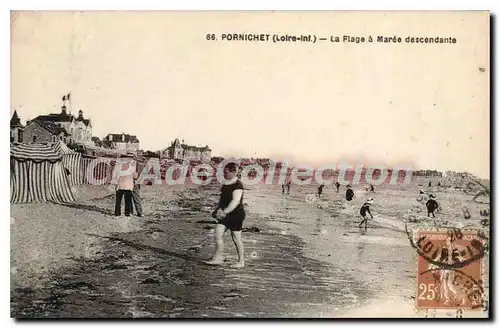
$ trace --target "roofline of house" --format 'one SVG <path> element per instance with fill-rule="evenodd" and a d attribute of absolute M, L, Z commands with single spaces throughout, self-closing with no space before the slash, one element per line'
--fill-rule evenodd
<path fill-rule="evenodd" d="M 43 122 L 37 119 L 33 119 L 35 120 L 31 120 L 29 125 L 33 124 L 31 123 L 36 123 L 40 126 L 47 130 L 48 131 L 53 135 L 58 135 L 62 132 L 63 132 L 65 136 L 69 136 L 69 134 L 64 128 L 57 126 L 60 130 L 59 134 L 54 134 L 48 127 L 43 124 Z"/>

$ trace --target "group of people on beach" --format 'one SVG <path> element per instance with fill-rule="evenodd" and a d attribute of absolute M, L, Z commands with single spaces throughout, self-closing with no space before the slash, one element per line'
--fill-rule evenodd
<path fill-rule="evenodd" d="M 367 228 L 367 222 L 368 218 L 367 215 L 370 215 L 373 220 L 373 216 L 370 210 L 370 205 L 372 205 L 374 201 L 373 197 L 369 197 L 363 204 L 360 209 L 359 213 L 362 219 L 358 226 L 362 228 L 363 224 L 366 232 Z M 427 209 L 427 213 L 428 217 L 436 218 L 435 213 L 440 209 L 439 205 L 436 200 L 436 196 L 433 194 L 429 194 L 428 200 L 426 201 L 425 205 Z M 353 200 L 354 196 L 354 192 L 351 185 L 349 183 L 346 187 L 345 199 L 349 202 Z M 318 197 L 320 200 L 325 186 L 325 185 L 321 183 L 318 187 Z M 366 190 L 373 193 L 376 191 L 372 183 Z M 335 184 L 338 193 L 340 185 L 338 181 Z M 421 189 L 419 194 L 425 194 Z"/>
<path fill-rule="evenodd" d="M 230 230 L 232 238 L 238 254 L 238 262 L 231 266 L 234 268 L 240 268 L 244 267 L 244 249 L 241 235 L 243 222 L 246 216 L 243 204 L 243 195 L 244 187 L 237 175 L 238 169 L 236 163 L 229 163 L 224 169 L 223 173 L 226 183 L 222 185 L 219 202 L 211 216 L 217 220 L 215 231 L 215 238 L 216 250 L 211 260 L 205 263 L 212 265 L 219 265 L 223 263 L 223 239 L 225 231 Z M 114 172 L 121 172 L 118 176 L 113 178 L 113 183 L 116 187 L 115 216 L 120 216 L 121 212 L 122 200 L 125 199 L 125 216 L 129 217 L 134 208 L 137 216 L 142 217 L 142 203 L 140 195 L 140 186 L 137 180 L 139 175 L 143 168 L 143 165 L 132 153 L 121 156 L 119 163 L 122 167 Z M 129 174 L 120 174 L 125 171 Z"/>
<path fill-rule="evenodd" d="M 238 261 L 230 267 L 237 268 L 243 268 L 245 265 L 242 237 L 243 222 L 246 216 L 243 200 L 244 187 L 238 176 L 238 166 L 234 163 L 230 163 L 225 166 L 223 173 L 226 182 L 221 186 L 219 201 L 215 209 L 212 213 L 212 217 L 217 220 L 216 224 L 214 238 L 215 244 L 215 251 L 211 259 L 205 263 L 211 265 L 219 265 L 223 264 L 224 234 L 229 230 L 238 255 Z M 140 162 L 134 159 L 134 155 L 128 154 L 122 157 L 121 164 L 136 166 L 131 168 L 132 174 L 126 175 L 120 175 L 116 180 L 116 192 L 115 215 L 120 217 L 122 199 L 125 198 L 125 216 L 130 216 L 134 207 L 137 216 L 142 216 L 142 204 L 139 191 L 140 187 L 137 181 L 140 170 Z M 364 230 L 367 230 L 368 215 L 373 219 L 370 207 L 374 201 L 373 197 L 369 197 L 360 208 L 359 213 L 362 219 L 359 225 L 360 230 L 364 226 Z M 426 204 L 428 215 L 435 217 L 435 212 L 439 207 L 435 199 L 435 196 L 431 194 Z M 345 199 L 349 202 L 353 200 L 354 196 L 354 191 L 349 183 L 346 187 Z M 282 194 L 290 193 L 291 181 L 282 184 Z M 325 187 L 324 183 L 318 186 L 318 197 L 321 198 Z M 334 184 L 338 193 L 341 185 L 338 181 Z M 367 191 L 375 192 L 375 187 L 371 184 Z"/>

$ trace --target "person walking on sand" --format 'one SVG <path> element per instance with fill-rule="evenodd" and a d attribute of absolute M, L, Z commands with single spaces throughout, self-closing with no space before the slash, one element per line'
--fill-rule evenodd
<path fill-rule="evenodd" d="M 125 198 L 125 216 L 129 217 L 132 209 L 132 192 L 134 188 L 134 178 L 136 179 L 138 175 L 134 168 L 130 166 L 135 166 L 135 161 L 131 160 L 132 154 L 127 154 L 122 156 L 122 160 L 120 161 L 121 167 L 115 169 L 116 173 L 118 169 L 117 188 L 116 192 L 115 211 L 115 216 L 121 216 L 121 207 L 122 199 Z M 127 171 L 131 171 L 130 173 Z"/>
<path fill-rule="evenodd" d="M 238 257 L 238 262 L 232 265 L 233 268 L 240 268 L 244 267 L 244 249 L 242 239 L 242 227 L 245 217 L 245 213 L 243 203 L 243 192 L 244 188 L 241 182 L 236 176 L 237 167 L 235 163 L 229 163 L 224 169 L 223 173 L 225 179 L 229 181 L 221 187 L 220 199 L 217 207 L 211 216 L 218 220 L 215 230 L 215 236 L 216 250 L 211 260 L 206 262 L 208 265 L 219 265 L 223 263 L 223 240 L 224 234 L 227 230 L 231 230 L 231 235 L 237 251 Z"/>
<path fill-rule="evenodd" d="M 291 182 L 292 181 L 288 181 L 286 185 L 287 189 L 287 194 L 290 194 Z"/>
<path fill-rule="evenodd" d="M 370 211 L 370 205 L 373 204 L 373 198 L 369 198 L 362 206 L 360 210 L 360 214 L 363 219 L 359 224 L 359 226 L 360 230 L 364 222 L 365 230 L 366 232 L 367 230 L 367 222 L 368 218 L 367 217 L 367 212 L 371 217 L 373 220 L 373 216 L 371 212 Z"/>
<path fill-rule="evenodd" d="M 284 182 L 282 185 L 282 194 L 285 194 L 285 190 L 286 186 Z"/>
<path fill-rule="evenodd" d="M 336 192 L 339 193 L 340 184 L 337 180 L 335 184 L 336 188 Z"/>
<path fill-rule="evenodd" d="M 136 161 L 137 172 L 137 176 L 134 176 L 134 187 L 132 193 L 132 197 L 133 205 L 135 209 L 135 212 L 138 217 L 142 217 L 143 213 L 142 202 L 140 195 L 140 185 L 137 180 L 138 177 L 142 171 L 143 167 L 142 163 L 138 161 Z"/>
<path fill-rule="evenodd" d="M 346 197 L 345 195 L 347 201 L 351 201 L 352 200 L 354 196 L 354 192 L 351 187 L 351 185 L 347 185 L 346 193 Z"/>
<path fill-rule="evenodd" d="M 318 198 L 321 199 L 322 193 L 324 188 L 324 184 L 321 184 L 318 188 Z"/>
<path fill-rule="evenodd" d="M 436 198 L 432 193 L 429 197 L 428 201 L 426 202 L 426 206 L 428 214 L 428 217 L 430 217 L 431 213 L 434 218 L 436 217 L 434 213 L 438 208 L 438 204 L 435 199 Z"/>

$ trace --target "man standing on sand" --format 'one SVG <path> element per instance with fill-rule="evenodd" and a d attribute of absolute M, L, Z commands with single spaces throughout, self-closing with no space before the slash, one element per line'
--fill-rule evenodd
<path fill-rule="evenodd" d="M 115 207 L 115 216 L 121 216 L 121 203 L 123 198 L 125 198 L 125 216 L 129 217 L 132 209 L 132 191 L 134 188 L 134 179 L 137 179 L 138 175 L 135 169 L 135 163 L 130 159 L 134 156 L 130 154 L 122 155 L 122 159 L 117 162 L 121 167 L 115 168 L 115 173 L 118 169 L 117 185 Z"/>
<path fill-rule="evenodd" d="M 351 187 L 351 185 L 347 185 L 346 194 L 346 199 L 347 201 L 351 201 L 352 200 L 354 196 L 354 192 Z"/>
<path fill-rule="evenodd" d="M 335 184 L 337 193 L 339 192 L 340 184 L 337 180 Z"/>
<path fill-rule="evenodd" d="M 370 205 L 373 204 L 373 198 L 369 198 L 362 206 L 360 210 L 360 215 L 361 215 L 363 219 L 359 224 L 359 226 L 360 230 L 364 222 L 365 227 L 365 231 L 367 231 L 367 222 L 368 218 L 366 217 L 366 213 L 368 213 L 371 217 L 373 220 L 373 216 L 370 211 Z"/>
<path fill-rule="evenodd" d="M 142 217 L 143 212 L 142 205 L 142 201 L 140 195 L 140 185 L 137 181 L 137 179 L 140 174 L 144 168 L 144 167 L 136 158 L 136 165 L 137 169 L 136 171 L 138 175 L 138 176 L 134 178 L 134 187 L 132 193 L 132 197 L 133 205 L 135 209 L 135 212 L 138 217 Z"/>
<path fill-rule="evenodd" d="M 435 199 L 436 198 L 432 193 L 430 196 L 429 194 L 429 199 L 426 203 L 426 204 L 428 215 L 429 218 L 431 214 L 435 219 L 435 215 L 434 213 L 438 208 L 438 204 Z"/>
<path fill-rule="evenodd" d="M 245 218 L 245 213 L 243 205 L 243 192 L 244 188 L 241 182 L 237 177 L 237 165 L 234 163 L 229 163 L 224 169 L 224 177 L 227 181 L 221 188 L 220 200 L 217 207 L 211 216 L 218 220 L 215 230 L 215 236 L 216 250 L 211 260 L 206 262 L 208 265 L 219 265 L 223 263 L 223 241 L 224 233 L 228 230 L 232 231 L 230 232 L 238 254 L 238 262 L 232 265 L 233 268 L 244 268 L 244 251 L 241 233 L 242 233 L 242 225 Z"/>
<path fill-rule="evenodd" d="M 318 188 L 318 198 L 321 199 L 321 196 L 324 188 L 324 184 L 321 184 Z"/>

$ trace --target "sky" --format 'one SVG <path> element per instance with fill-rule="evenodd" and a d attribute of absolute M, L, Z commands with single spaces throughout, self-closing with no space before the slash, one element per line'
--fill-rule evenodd
<path fill-rule="evenodd" d="M 370 13 L 366 12 L 252 13 L 232 12 L 13 12 L 11 16 L 11 116 L 15 109 L 23 121 L 50 112 L 60 112 L 62 95 L 71 92 L 73 114 L 83 109 L 84 116 L 92 119 L 94 136 L 103 137 L 109 133 L 124 133 L 137 135 L 142 149 L 157 150 L 167 147 L 177 137 L 191 145 L 210 146 L 213 156 L 267 157 L 315 166 L 338 163 L 343 160 L 353 164 L 409 165 L 422 169 L 466 171 L 489 179 L 490 103 L 489 17 L 487 12 Z M 456 37 L 457 44 L 437 44 L 333 43 L 328 40 L 314 43 L 231 42 L 221 40 L 221 33 L 312 34 L 318 37 L 343 36 L 427 36 Z M 206 40 L 206 34 L 217 34 L 217 41 Z"/>

